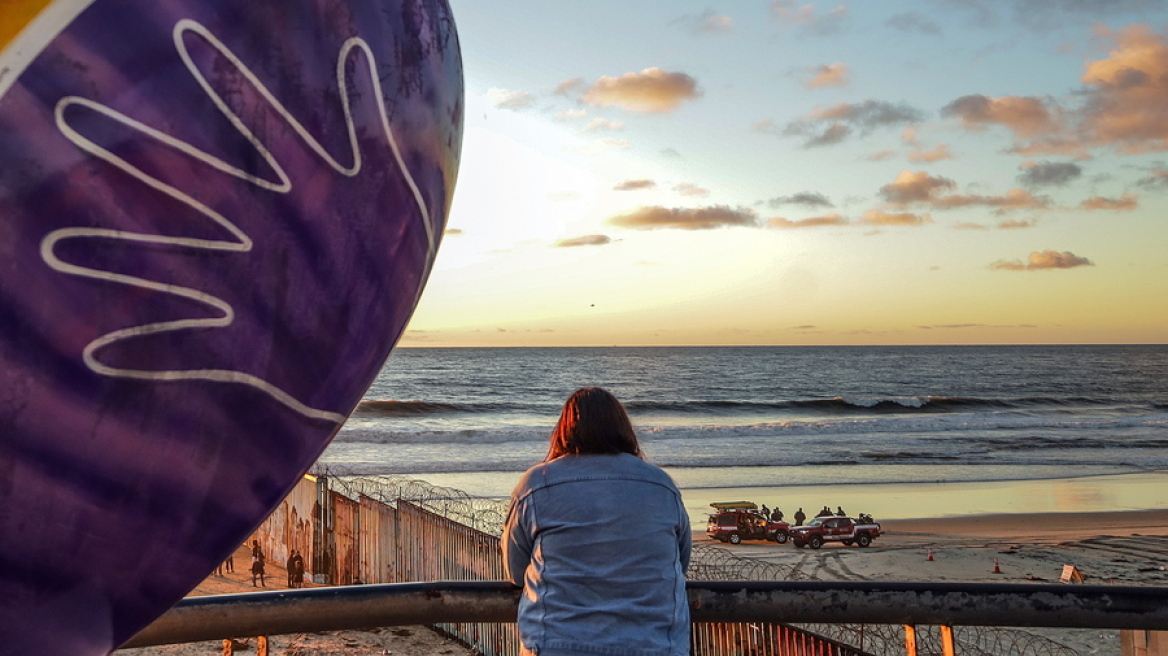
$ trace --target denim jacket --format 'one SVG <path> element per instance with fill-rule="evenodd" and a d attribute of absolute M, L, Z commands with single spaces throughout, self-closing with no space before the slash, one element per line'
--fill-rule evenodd
<path fill-rule="evenodd" d="M 668 474 L 630 454 L 566 456 L 528 469 L 513 492 L 503 538 L 504 563 L 511 581 L 525 588 L 519 606 L 518 624 L 523 648 L 541 656 L 683 656 L 689 653 L 689 611 L 684 579 L 691 551 L 691 527 L 679 493 Z"/>

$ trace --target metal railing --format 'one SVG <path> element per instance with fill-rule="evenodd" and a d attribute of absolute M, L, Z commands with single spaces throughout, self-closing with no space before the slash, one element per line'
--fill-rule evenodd
<path fill-rule="evenodd" d="M 1021 584 L 969 584 L 706 581 L 688 583 L 692 620 L 696 623 L 867 623 L 903 625 L 1053 627 L 1161 630 L 1168 625 L 1168 588 L 1157 587 Z M 133 647 L 234 637 L 334 630 L 356 630 L 401 625 L 467 622 L 484 623 L 514 623 L 520 590 L 507 582 L 437 582 L 347 586 L 186 598 L 124 646 Z"/>

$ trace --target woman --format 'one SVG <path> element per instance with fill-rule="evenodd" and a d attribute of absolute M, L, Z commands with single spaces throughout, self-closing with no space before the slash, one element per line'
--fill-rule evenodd
<path fill-rule="evenodd" d="M 511 581 L 525 588 L 519 607 L 518 623 L 523 652 L 549 656 L 682 656 L 689 653 L 689 612 L 684 580 L 691 549 L 691 527 L 677 488 L 664 471 L 644 461 L 628 416 L 619 401 L 604 389 L 580 388 L 567 400 L 552 435 L 546 460 L 526 472 L 513 492 L 503 537 L 504 563 Z"/>

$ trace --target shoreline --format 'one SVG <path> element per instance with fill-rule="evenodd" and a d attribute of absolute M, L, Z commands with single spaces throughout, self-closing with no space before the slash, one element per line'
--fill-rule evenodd
<path fill-rule="evenodd" d="M 687 487 L 674 470 L 666 468 L 679 485 L 693 528 L 704 530 L 710 503 L 743 500 L 780 508 L 789 522 L 799 506 L 810 517 L 826 504 L 834 510 L 840 505 L 850 514 L 869 513 L 878 521 L 1007 515 L 1063 515 L 1168 510 L 1168 470 L 1055 478 L 949 482 L 827 483 L 814 485 Z M 417 474 L 411 477 L 439 486 L 459 489 L 472 495 L 505 500 L 521 473 L 477 472 L 471 473 Z"/>

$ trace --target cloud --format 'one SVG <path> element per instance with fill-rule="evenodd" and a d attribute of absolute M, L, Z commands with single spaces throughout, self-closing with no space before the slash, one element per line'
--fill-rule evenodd
<path fill-rule="evenodd" d="M 1132 25 L 1117 33 L 1105 28 L 1100 29 L 1100 35 L 1113 40 L 1116 45 L 1107 58 L 1089 64 L 1081 79 L 1090 91 L 1085 106 L 1081 137 L 1090 142 L 1115 145 L 1125 152 L 1142 152 L 1168 149 L 1168 74 L 1168 49 L 1162 37 L 1144 25 Z"/>
<path fill-rule="evenodd" d="M 922 214 L 917 214 L 909 212 L 899 213 L 890 213 L 879 210 L 869 210 L 864 213 L 861 223 L 869 225 L 886 226 L 918 226 L 933 222 L 932 217 L 928 213 Z"/>
<path fill-rule="evenodd" d="M 647 68 L 638 73 L 627 73 L 619 77 L 604 76 L 592 84 L 580 99 L 592 105 L 604 107 L 616 107 L 630 111 L 648 113 L 663 113 L 675 111 L 683 101 L 695 99 L 701 95 L 694 78 L 682 72 L 668 72 L 658 68 Z"/>
<path fill-rule="evenodd" d="M 773 198 L 767 201 L 768 206 L 775 208 L 788 204 L 801 205 L 809 207 L 833 207 L 832 202 L 823 194 L 816 192 L 800 192 L 792 195 Z"/>
<path fill-rule="evenodd" d="M 846 86 L 850 79 L 850 69 L 845 63 L 834 63 L 811 67 L 805 70 L 810 77 L 803 83 L 806 88 L 819 88 L 833 86 Z"/>
<path fill-rule="evenodd" d="M 985 225 L 976 223 L 968 222 L 962 222 L 954 225 L 952 228 L 962 230 L 988 230 L 989 228 Z"/>
<path fill-rule="evenodd" d="M 971 130 L 979 130 L 994 124 L 1002 125 L 1014 131 L 1018 136 L 1028 138 L 1058 131 L 1060 127 L 1057 116 L 1058 112 L 1057 108 L 1048 107 L 1054 102 L 1034 97 L 1010 96 L 994 98 L 979 94 L 961 96 L 941 109 L 942 116 L 958 118 L 965 128 Z"/>
<path fill-rule="evenodd" d="M 733 19 L 729 16 L 717 14 L 712 10 L 708 10 L 699 15 L 686 15 L 673 22 L 685 25 L 693 34 L 727 34 L 733 31 Z"/>
<path fill-rule="evenodd" d="M 780 130 L 773 119 L 765 118 L 751 124 L 750 128 L 752 132 L 757 132 L 771 134 L 781 134 Z"/>
<path fill-rule="evenodd" d="M 876 129 L 918 122 L 925 118 L 922 112 L 907 105 L 869 99 L 859 103 L 842 103 L 815 110 L 806 116 L 787 125 L 783 131 L 783 135 L 807 137 L 803 147 L 812 147 L 839 143 L 856 131 L 865 135 Z"/>
<path fill-rule="evenodd" d="M 931 176 L 927 173 L 922 171 L 914 172 L 903 169 L 892 183 L 882 186 L 879 193 L 888 202 L 897 205 L 904 205 L 927 202 L 931 201 L 939 191 L 947 190 L 956 188 L 956 183 L 948 178 Z"/>
<path fill-rule="evenodd" d="M 1150 171 L 1149 175 L 1139 180 L 1136 185 L 1145 188 L 1168 188 L 1168 170 L 1160 169 L 1154 169 Z"/>
<path fill-rule="evenodd" d="M 555 120 L 563 122 L 569 122 L 582 119 L 588 116 L 587 110 L 573 108 L 560 111 L 554 117 Z"/>
<path fill-rule="evenodd" d="M 611 243 L 611 238 L 606 235 L 598 234 L 592 234 L 571 238 L 567 238 L 556 241 L 552 247 L 567 247 L 596 246 L 605 245 Z"/>
<path fill-rule="evenodd" d="M 614 226 L 637 229 L 669 229 L 702 230 L 724 227 L 742 226 L 755 227 L 758 223 L 756 214 L 748 208 L 732 208 L 722 205 L 695 208 L 668 208 L 661 206 L 641 206 L 634 211 L 608 218 L 607 223 Z"/>
<path fill-rule="evenodd" d="M 1050 199 L 1044 196 L 1036 196 L 1022 189 L 1014 188 L 999 196 L 951 194 L 942 196 L 942 192 L 955 189 L 957 184 L 949 178 L 930 176 L 927 172 L 903 170 L 893 182 L 882 187 L 879 193 L 889 204 L 902 207 L 917 204 L 925 205 L 934 209 L 952 209 L 975 206 L 995 208 L 1000 213 L 1013 210 L 1028 209 L 1047 209 L 1050 205 Z"/>
<path fill-rule="evenodd" d="M 948 324 L 924 325 L 916 326 L 920 329 L 930 330 L 935 329 L 955 329 L 986 328 L 996 329 L 1007 328 L 1036 328 L 1037 326 L 1033 324 L 996 325 L 980 323 L 963 323 L 959 324 Z"/>
<path fill-rule="evenodd" d="M 990 264 L 989 268 L 995 270 L 1028 271 L 1051 269 L 1067 269 L 1082 266 L 1091 266 L 1095 265 L 1088 258 L 1079 256 L 1069 251 L 1044 250 L 1030 253 L 1025 263 L 1019 260 L 999 260 Z"/>
<path fill-rule="evenodd" d="M 682 196 L 691 197 L 704 197 L 710 194 L 709 190 L 690 183 L 679 183 L 673 186 L 673 190 Z"/>
<path fill-rule="evenodd" d="M 1034 227 L 1035 223 L 1034 221 L 1012 220 L 1004 220 L 998 223 L 996 227 L 999 229 L 1024 229 Z"/>
<path fill-rule="evenodd" d="M 1117 20 L 1124 14 L 1137 17 L 1142 15 L 1151 18 L 1162 13 L 1163 5 L 1160 0 L 1017 0 L 1013 5 L 1013 19 L 1018 23 L 1028 28 L 1044 33 L 1069 23 L 1086 24 Z"/>
<path fill-rule="evenodd" d="M 847 225 L 848 221 L 844 217 L 837 213 L 833 212 L 825 215 L 812 217 L 796 220 L 792 220 L 782 217 L 775 217 L 768 220 L 767 225 L 773 228 L 798 228 L 830 226 Z"/>
<path fill-rule="evenodd" d="M 1001 125 L 1014 132 L 1013 152 L 1024 154 L 1063 154 L 1086 158 L 1091 149 L 1108 148 L 1126 154 L 1168 150 L 1168 43 L 1168 38 L 1145 25 L 1131 25 L 1117 32 L 1106 27 L 1096 27 L 1096 36 L 1112 41 L 1114 45 L 1105 58 L 1088 62 L 1080 79 L 1083 86 L 1073 94 L 1077 104 L 1065 107 L 1047 98 L 1012 96 L 993 98 L 977 94 L 960 97 L 942 109 L 942 115 L 957 117 L 966 129 L 977 130 L 992 125 Z"/>
<path fill-rule="evenodd" d="M 594 133 L 604 131 L 619 131 L 624 129 L 625 125 L 623 121 L 599 117 L 595 117 L 579 131 L 583 134 Z"/>
<path fill-rule="evenodd" d="M 941 143 L 931 149 L 926 150 L 922 148 L 915 149 L 907 153 L 907 159 L 912 162 L 917 163 L 930 163 L 954 158 L 947 144 Z"/>
<path fill-rule="evenodd" d="M 826 35 L 838 32 L 849 15 L 845 5 L 839 5 L 823 14 L 816 13 L 815 3 L 804 0 L 773 0 L 770 4 L 771 15 L 778 22 L 785 24 L 798 25 L 814 33 Z"/>
<path fill-rule="evenodd" d="M 824 129 L 822 133 L 812 136 L 804 143 L 804 147 L 808 148 L 829 145 L 833 145 L 841 142 L 847 138 L 852 132 L 853 129 L 842 123 L 837 122 L 831 124 Z"/>
<path fill-rule="evenodd" d="M 534 96 L 530 92 L 510 90 L 499 88 L 492 88 L 487 91 L 488 99 L 498 108 L 516 110 L 527 108 L 532 106 L 535 102 Z"/>
<path fill-rule="evenodd" d="M 557 95 L 568 96 L 575 95 L 584 85 L 584 79 L 577 77 L 567 79 L 559 83 L 553 90 L 553 94 Z"/>
<path fill-rule="evenodd" d="M 1084 201 L 1079 205 L 1080 209 L 1089 210 L 1128 211 L 1135 210 L 1138 206 L 1138 197 L 1130 193 L 1126 193 L 1120 198 L 1110 198 L 1099 196 L 1094 196 Z"/>
<path fill-rule="evenodd" d="M 670 148 L 661 149 L 660 154 L 665 157 L 674 159 L 682 157 L 681 153 L 675 149 L 670 147 Z"/>
<path fill-rule="evenodd" d="M 621 182 L 614 186 L 612 190 L 621 191 L 625 191 L 647 189 L 655 188 L 657 183 L 652 180 L 648 179 L 629 179 Z"/>
<path fill-rule="evenodd" d="M 940 35 L 942 31 L 938 24 L 930 20 L 921 14 L 914 12 L 897 13 L 892 16 L 886 21 L 886 25 L 891 28 L 906 33 L 910 33 L 914 32 L 927 35 Z"/>
<path fill-rule="evenodd" d="M 896 153 L 891 150 L 883 150 L 863 157 L 864 160 L 877 162 L 878 161 L 885 161 L 894 157 Z"/>
<path fill-rule="evenodd" d="M 1063 186 L 1082 175 L 1082 168 L 1074 163 L 1062 162 L 1027 162 L 1019 167 L 1024 170 L 1017 177 L 1020 184 L 1031 187 L 1048 186 Z"/>

